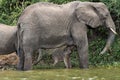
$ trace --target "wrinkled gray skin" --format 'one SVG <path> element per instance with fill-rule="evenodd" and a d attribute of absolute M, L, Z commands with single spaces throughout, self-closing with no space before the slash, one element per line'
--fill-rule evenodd
<path fill-rule="evenodd" d="M 20 17 L 18 21 L 18 46 L 17 48 L 20 59 L 20 62 L 17 68 L 20 70 L 28 70 L 32 69 L 32 58 L 31 56 L 34 51 L 39 49 L 42 48 L 55 48 L 60 47 L 64 45 L 72 45 L 74 44 L 77 48 L 79 56 L 80 69 L 81 68 L 88 68 L 88 48 L 87 29 L 87 25 L 93 28 L 97 28 L 97 27 L 102 25 L 106 26 L 109 32 L 109 36 L 105 47 L 102 53 L 106 52 L 109 48 L 114 39 L 116 31 L 114 23 L 106 6 L 102 3 L 84 2 L 74 1 L 66 4 L 60 5 L 59 5 L 48 3 L 38 3 L 28 6 L 23 12 Z"/>
<path fill-rule="evenodd" d="M 59 62 L 64 61 L 64 63 L 66 67 L 67 68 L 71 68 L 70 54 L 71 52 L 72 47 L 68 47 L 64 46 L 63 47 L 52 49 L 48 49 L 44 51 L 48 53 L 51 55 L 52 55 L 52 59 L 54 60 L 53 66 L 54 66 Z M 38 54 L 39 52 L 38 56 L 37 61 L 36 60 L 33 64 L 35 65 L 39 63 L 42 58 L 43 53 L 42 55 L 42 49 L 39 49 L 39 50 Z"/>
<path fill-rule="evenodd" d="M 15 26 L 9 26 L 4 24 L 0 24 L 0 55 L 3 54 L 9 54 L 16 51 L 15 42 L 17 38 L 17 33 L 16 35 L 17 27 Z"/>

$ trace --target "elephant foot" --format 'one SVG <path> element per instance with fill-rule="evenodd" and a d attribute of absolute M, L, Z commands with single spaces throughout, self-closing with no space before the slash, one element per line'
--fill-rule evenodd
<path fill-rule="evenodd" d="M 25 71 L 27 71 L 32 69 L 32 67 L 26 67 L 22 70 Z"/>
<path fill-rule="evenodd" d="M 90 67 L 87 65 L 83 65 L 81 66 L 80 64 L 80 68 L 83 69 L 88 69 Z"/>
<path fill-rule="evenodd" d="M 33 69 L 32 68 L 32 57 L 30 56 L 31 57 L 26 57 L 25 60 L 23 70 L 25 71 Z"/>
<path fill-rule="evenodd" d="M 16 68 L 17 70 L 22 71 L 23 70 L 23 66 L 19 64 L 17 64 Z"/>
<path fill-rule="evenodd" d="M 73 66 L 69 66 L 65 68 L 70 69 L 73 68 L 71 67 Z"/>
<path fill-rule="evenodd" d="M 32 61 L 30 60 L 26 60 L 28 61 L 25 61 L 24 65 L 22 64 L 18 64 L 17 66 L 17 70 L 24 71 L 31 70 L 32 68 Z"/>
<path fill-rule="evenodd" d="M 21 71 L 23 71 L 23 69 L 19 67 L 17 67 L 16 70 Z"/>

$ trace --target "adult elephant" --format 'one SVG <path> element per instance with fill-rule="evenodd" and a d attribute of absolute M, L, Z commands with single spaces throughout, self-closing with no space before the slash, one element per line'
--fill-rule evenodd
<path fill-rule="evenodd" d="M 60 47 L 66 45 L 72 45 L 74 44 L 77 48 L 79 56 L 80 67 L 83 68 L 88 68 L 88 47 L 87 30 L 87 26 L 89 26 L 93 28 L 97 28 L 98 26 L 105 25 L 107 28 L 109 32 L 109 36 L 105 47 L 102 52 L 103 53 L 109 48 L 114 39 L 116 32 L 115 26 L 113 21 L 107 8 L 105 5 L 106 4 L 101 3 L 85 2 L 74 1 L 66 4 L 60 5 L 50 3 L 42 2 L 36 3 L 27 7 L 23 12 L 19 18 L 18 23 L 18 29 L 17 33 L 18 37 L 18 46 L 17 48 L 20 59 L 20 60 L 19 64 L 17 68 L 20 70 L 30 70 L 32 67 L 32 59 L 31 54 L 35 51 L 41 48 L 53 48 Z"/>
<path fill-rule="evenodd" d="M 15 26 L 11 26 L 3 24 L 0 24 L 0 55 L 3 54 L 9 54 L 14 52 L 17 51 L 15 46 L 17 45 L 15 45 L 17 40 L 16 41 L 17 37 L 17 33 L 16 35 L 17 31 L 17 27 Z"/>

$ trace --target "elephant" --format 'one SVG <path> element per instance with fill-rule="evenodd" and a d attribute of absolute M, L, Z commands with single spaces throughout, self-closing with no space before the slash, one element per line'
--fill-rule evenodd
<path fill-rule="evenodd" d="M 54 62 L 53 65 L 54 66 L 59 62 L 64 61 L 64 63 L 66 67 L 67 69 L 68 67 L 68 69 L 72 67 L 71 64 L 70 58 L 71 50 L 73 47 L 72 47 L 63 46 L 58 48 L 52 49 L 45 49 L 44 52 L 46 54 L 47 53 L 51 55 Z M 35 61 L 34 60 L 33 65 L 37 65 L 40 61 L 42 59 L 42 55 L 44 55 L 42 52 L 44 50 L 39 49 L 38 52 L 38 56 L 37 61 Z"/>
<path fill-rule="evenodd" d="M 3 54 L 9 54 L 14 52 L 18 50 L 16 50 L 16 44 L 17 46 L 16 42 L 17 44 L 16 40 L 17 42 L 16 38 L 17 40 L 17 33 L 16 35 L 17 31 L 17 26 L 11 26 L 3 24 L 0 24 L 0 55 Z"/>
<path fill-rule="evenodd" d="M 17 67 L 18 70 L 22 70 L 24 71 L 32 69 L 32 59 L 31 54 L 32 56 L 33 52 L 39 49 L 45 49 L 58 48 L 65 45 L 67 46 L 72 45 L 76 46 L 79 56 L 79 67 L 85 69 L 89 68 L 88 51 L 88 45 L 87 32 L 88 26 L 92 28 L 95 28 L 105 26 L 107 27 L 104 29 L 108 29 L 109 35 L 105 46 L 101 52 L 101 54 L 105 53 L 110 47 L 115 37 L 116 31 L 115 25 L 112 19 L 109 11 L 104 3 L 98 2 L 100 3 L 88 2 L 73 1 L 68 3 L 60 5 L 47 2 L 39 2 L 31 5 L 25 8 L 23 12 L 21 14 L 18 20 L 17 27 L 18 44 L 17 49 L 18 54 L 20 58 L 20 61 Z"/>
<path fill-rule="evenodd" d="M 52 54 L 52 58 L 54 61 L 53 66 L 55 66 L 58 62 L 63 61 L 64 61 L 64 63 L 67 69 L 68 69 L 72 67 L 70 59 L 71 49 L 69 46 L 65 51 L 60 48 L 55 50 Z"/>

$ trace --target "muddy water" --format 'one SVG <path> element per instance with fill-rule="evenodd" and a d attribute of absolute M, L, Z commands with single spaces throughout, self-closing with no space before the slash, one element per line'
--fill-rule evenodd
<path fill-rule="evenodd" d="M 86 70 L 78 69 L 68 69 L 70 70 L 66 69 L 41 69 L 37 70 L 23 71 L 14 71 L 12 70 L 0 71 L 0 80 L 120 80 L 120 68 L 116 67 L 104 67 L 106 68 L 102 67 L 103 68 L 98 67 L 100 68 L 91 68 Z"/>

